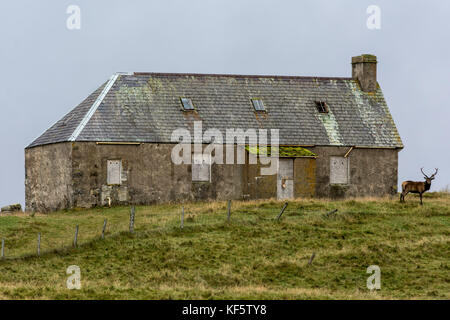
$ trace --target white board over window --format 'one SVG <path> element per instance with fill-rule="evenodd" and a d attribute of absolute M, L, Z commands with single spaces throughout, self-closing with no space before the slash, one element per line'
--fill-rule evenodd
<path fill-rule="evenodd" d="M 330 184 L 348 184 L 349 182 L 349 158 L 332 156 L 331 158 L 330 156 Z"/>
<path fill-rule="evenodd" d="M 198 181 L 203 182 L 201 181 L 210 182 L 211 180 L 211 156 L 209 155 L 198 154 L 194 154 L 193 158 L 192 169 L 192 181 Z"/>
<path fill-rule="evenodd" d="M 110 185 L 120 185 L 121 183 L 121 176 L 122 164 L 121 160 L 108 160 L 107 163 L 107 184 Z"/>

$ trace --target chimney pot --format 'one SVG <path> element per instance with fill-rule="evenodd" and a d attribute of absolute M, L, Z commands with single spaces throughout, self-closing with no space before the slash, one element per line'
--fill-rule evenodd
<path fill-rule="evenodd" d="M 377 66 L 377 59 L 375 55 L 367 54 L 363 54 L 359 56 L 352 57 L 352 78 L 359 81 L 362 90 L 366 92 L 372 92 L 377 91 Z"/>

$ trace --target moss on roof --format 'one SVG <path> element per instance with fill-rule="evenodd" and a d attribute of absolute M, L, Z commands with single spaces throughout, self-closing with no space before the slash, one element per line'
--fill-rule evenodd
<path fill-rule="evenodd" d="M 301 147 L 285 146 L 280 146 L 279 149 L 279 157 L 316 157 L 316 154 L 306 149 Z M 246 146 L 245 149 L 250 153 L 256 155 L 261 155 L 261 154 L 270 156 L 271 154 L 271 147 L 269 146 L 265 147 L 261 147 L 255 146 L 257 147 Z"/>
<path fill-rule="evenodd" d="M 277 76 L 219 75 L 142 73 L 114 75 L 115 81 L 105 83 L 77 107 L 32 143 L 27 148 L 53 143 L 71 141 L 76 133 L 75 141 L 110 142 L 172 143 L 172 133 L 179 128 L 188 128 L 192 138 L 194 121 L 203 121 L 203 130 L 217 129 L 224 133 L 229 128 L 246 130 L 259 128 L 268 130 L 275 129 L 279 130 L 279 144 L 287 146 L 310 145 L 333 146 L 352 146 L 402 148 L 402 143 L 380 88 L 375 92 L 369 93 L 362 91 L 357 80 L 348 77 L 342 78 Z M 181 109 L 180 97 L 190 97 L 196 108 L 196 114 L 187 116 Z M 267 111 L 264 115 L 255 113 L 251 103 L 253 97 L 263 98 Z M 315 103 L 317 99 L 323 99 L 330 106 L 328 115 L 318 114 Z M 100 95 L 107 86 L 111 85 L 104 96 Z M 102 103 L 92 108 L 100 99 Z"/>

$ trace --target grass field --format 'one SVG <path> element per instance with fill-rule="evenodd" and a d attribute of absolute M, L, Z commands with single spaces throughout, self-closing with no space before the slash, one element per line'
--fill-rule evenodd
<path fill-rule="evenodd" d="M 233 201 L 231 221 L 226 222 L 226 202 L 189 203 L 185 205 L 185 227 L 180 231 L 181 204 L 173 204 L 136 207 L 135 234 L 128 234 L 129 207 L 100 208 L 88 210 L 63 211 L 50 214 L 30 216 L 23 214 L 0 217 L 0 237 L 5 239 L 5 259 L 0 262 L 0 298 L 5 299 L 450 299 L 450 195 L 445 193 L 429 193 L 424 198 L 424 205 L 420 207 L 418 198 L 410 195 L 404 204 L 395 199 L 359 199 L 340 201 L 312 200 L 296 200 L 290 202 L 280 221 L 275 219 L 284 203 L 273 200 L 242 202 Z M 381 290 L 369 291 L 366 286 L 366 268 L 372 264 L 381 267 Z M 78 265 L 81 269 L 82 290 L 67 290 L 66 285 L 68 265 Z M 79 248 L 71 248 L 76 224 L 79 225 Z M 105 217 L 108 221 L 107 237 L 101 241 L 99 237 Z M 41 257 L 36 257 L 37 235 L 42 234 Z M 335 215 L 323 215 L 334 209 L 339 209 Z M 307 264 L 313 252 L 315 256 L 312 265 Z"/>

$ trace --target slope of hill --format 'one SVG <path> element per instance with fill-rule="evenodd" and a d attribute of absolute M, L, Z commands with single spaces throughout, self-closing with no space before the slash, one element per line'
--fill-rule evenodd
<path fill-rule="evenodd" d="M 136 207 L 135 234 L 128 233 L 130 208 L 121 207 L 66 211 L 32 217 L 24 214 L 0 217 L 0 237 L 5 239 L 5 258 L 0 263 L 0 298 L 7 299 L 210 299 L 413 299 L 450 299 L 450 194 L 430 193 L 424 199 L 424 205 L 420 206 L 416 197 L 410 195 L 405 204 L 399 203 L 397 199 L 359 199 L 340 201 L 316 200 L 295 200 L 290 202 L 280 220 L 275 220 L 284 203 L 272 200 L 232 203 L 231 221 L 227 223 L 227 204 L 223 202 L 193 203 L 184 204 L 185 210 L 184 229 L 180 228 L 181 205 L 175 204 Z M 381 290 L 371 291 L 366 288 L 367 268 L 371 265 L 378 265 L 381 270 Z M 81 290 L 68 290 L 66 268 L 75 264 L 81 268 Z M 79 246 L 71 249 L 76 225 L 79 225 Z M 106 239 L 99 239 L 105 217 L 108 221 Z M 41 255 L 36 257 L 37 233 L 41 233 Z M 335 214 L 325 215 L 334 209 L 339 209 Z M 308 264 L 314 252 L 315 258 Z"/>

